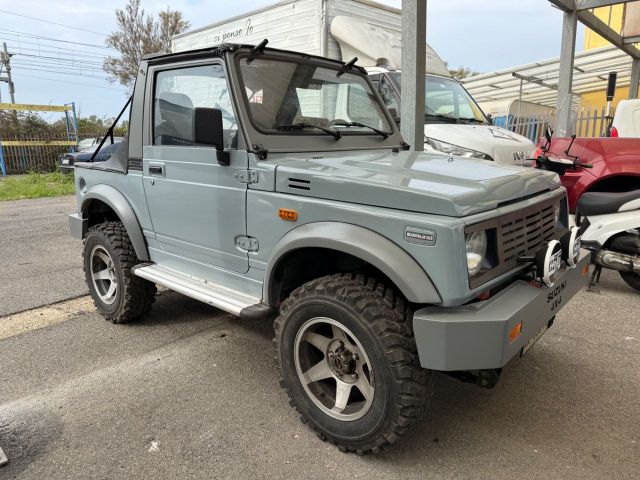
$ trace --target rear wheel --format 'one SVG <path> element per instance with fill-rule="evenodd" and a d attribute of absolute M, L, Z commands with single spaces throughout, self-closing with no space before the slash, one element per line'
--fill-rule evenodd
<path fill-rule="evenodd" d="M 83 254 L 85 276 L 87 284 L 95 305 L 99 313 L 108 320 L 114 323 L 124 323 L 136 320 L 149 311 L 154 300 L 156 288 L 154 284 L 134 275 L 131 269 L 139 262 L 132 244 L 124 227 L 121 222 L 106 222 L 92 227 L 85 238 Z"/>
<path fill-rule="evenodd" d="M 638 291 L 640 291 L 640 274 L 632 272 L 619 272 L 623 280 L 631 287 Z"/>
<path fill-rule="evenodd" d="M 282 305 L 275 323 L 275 336 L 282 384 L 290 398 L 290 402 L 299 412 L 303 421 L 311 426 L 321 439 L 335 444 L 343 451 L 376 452 L 398 441 L 423 411 L 433 391 L 431 372 L 424 370 L 418 365 L 416 349 L 411 328 L 411 313 L 402 300 L 392 289 L 373 279 L 349 274 L 339 274 L 316 279 L 295 290 Z"/>

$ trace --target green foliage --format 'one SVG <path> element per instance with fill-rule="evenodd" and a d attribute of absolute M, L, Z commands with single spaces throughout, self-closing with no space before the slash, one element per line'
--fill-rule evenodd
<path fill-rule="evenodd" d="M 7 200 L 48 197 L 73 194 L 75 190 L 74 179 L 73 174 L 65 174 L 59 171 L 51 173 L 43 173 L 31 172 L 25 175 L 11 176 L 0 179 L 0 201 Z"/>
<path fill-rule="evenodd" d="M 17 137 L 21 138 L 25 138 L 29 137 L 46 139 L 63 139 L 66 135 L 66 126 L 64 117 L 60 118 L 53 122 L 48 122 L 35 112 L 17 112 L 0 110 L 0 138 L 8 139 Z M 113 118 L 90 115 L 91 116 L 78 118 L 78 129 L 80 138 L 91 136 L 100 136 L 105 134 L 107 130 L 113 122 Z M 125 136 L 128 130 L 128 120 L 124 120 L 119 123 L 114 132 L 114 136 Z"/>
<path fill-rule="evenodd" d="M 448 69 L 451 76 L 454 78 L 459 80 L 479 74 L 481 72 L 477 72 L 467 67 L 461 66 L 453 69 L 448 67 L 449 65 L 447 61 L 444 62 Z"/>
<path fill-rule="evenodd" d="M 107 57 L 104 62 L 103 67 L 112 81 L 118 81 L 132 90 L 137 73 L 138 66 L 142 57 L 147 54 L 169 51 L 171 37 L 189 28 L 189 22 L 183 19 L 182 13 L 168 8 L 160 12 L 157 19 L 150 15 L 146 15 L 144 9 L 142 9 L 140 0 L 129 0 L 125 8 L 116 10 L 116 21 L 119 29 L 107 37 L 105 43 L 119 52 L 120 57 Z"/>

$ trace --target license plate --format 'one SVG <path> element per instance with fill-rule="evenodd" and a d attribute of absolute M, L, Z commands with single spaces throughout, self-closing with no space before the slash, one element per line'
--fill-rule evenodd
<path fill-rule="evenodd" d="M 528 351 L 544 334 L 551 326 L 553 323 L 553 319 L 550 322 L 541 328 L 539 332 L 526 343 L 522 348 L 520 355 L 521 357 L 525 355 Z"/>
<path fill-rule="evenodd" d="M 67 165 L 69 164 L 69 160 L 67 159 L 63 159 L 62 162 L 63 165 Z"/>

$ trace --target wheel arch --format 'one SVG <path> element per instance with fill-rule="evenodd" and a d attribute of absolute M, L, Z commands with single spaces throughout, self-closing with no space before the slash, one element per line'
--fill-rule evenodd
<path fill-rule="evenodd" d="M 625 187 L 625 182 L 630 182 L 634 186 L 631 189 L 636 189 L 640 188 L 640 173 L 622 172 L 618 173 L 615 173 L 598 179 L 592 182 L 584 189 L 583 193 L 590 192 L 600 192 L 617 191 L 615 192 L 629 191 L 630 189 Z"/>
<path fill-rule="evenodd" d="M 360 226 L 336 222 L 315 222 L 298 227 L 288 232 L 273 248 L 265 276 L 263 288 L 263 297 L 270 306 L 277 306 L 280 300 L 280 289 L 283 279 L 278 277 L 287 261 L 302 252 L 320 250 L 339 254 L 360 260 L 383 274 L 404 296 L 409 301 L 415 303 L 436 304 L 441 302 L 440 296 L 428 275 L 409 254 L 387 238 Z"/>
<path fill-rule="evenodd" d="M 109 217 L 109 212 L 104 210 L 105 205 L 117 219 L 122 222 L 134 248 L 138 259 L 145 261 L 149 261 L 149 256 L 146 242 L 136 215 L 132 207 L 125 197 L 119 191 L 112 187 L 107 185 L 98 185 L 89 189 L 82 199 L 81 211 L 83 218 L 88 219 L 87 226 L 92 226 L 92 214 L 99 212 L 106 215 L 106 219 L 114 219 Z"/>

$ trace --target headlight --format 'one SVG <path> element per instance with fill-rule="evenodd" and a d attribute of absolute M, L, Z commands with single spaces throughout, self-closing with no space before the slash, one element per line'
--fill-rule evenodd
<path fill-rule="evenodd" d="M 472 277 L 476 275 L 481 271 L 483 263 L 486 257 L 487 249 L 487 236 L 485 231 L 478 231 L 476 232 L 468 233 L 466 236 L 466 255 L 469 275 Z"/>
<path fill-rule="evenodd" d="M 493 160 L 493 158 L 485 153 L 462 147 L 430 138 L 431 137 L 425 137 L 425 146 L 433 151 L 440 152 L 445 154 L 467 158 L 474 158 L 488 160 Z"/>

